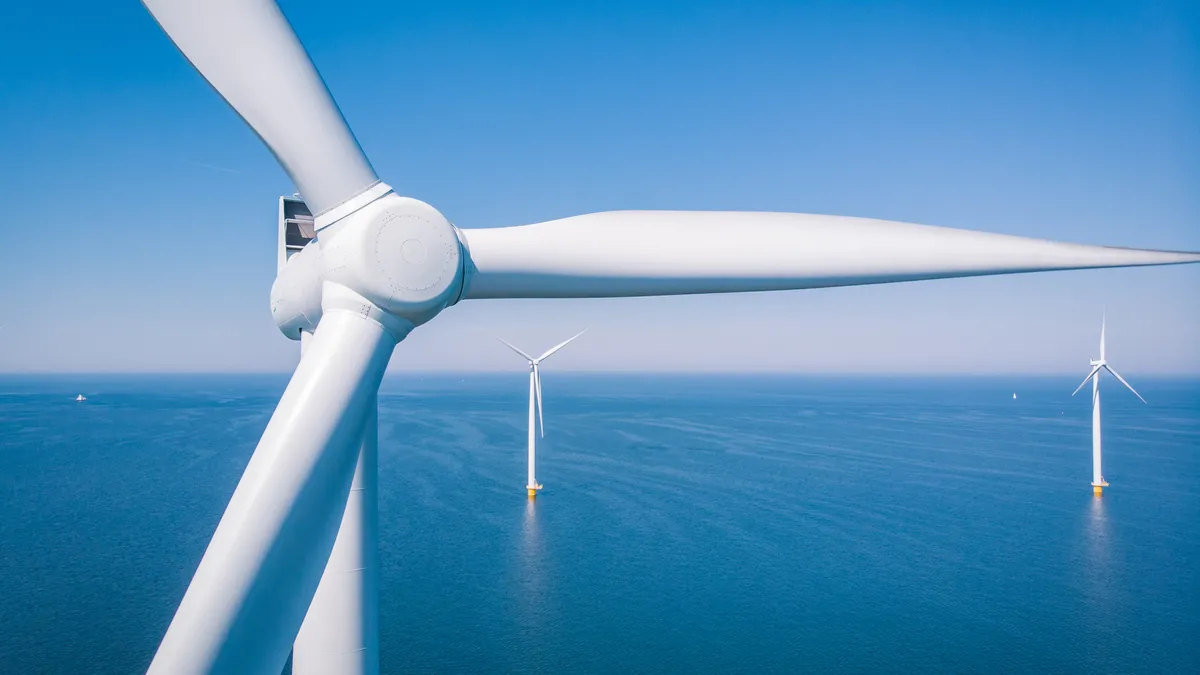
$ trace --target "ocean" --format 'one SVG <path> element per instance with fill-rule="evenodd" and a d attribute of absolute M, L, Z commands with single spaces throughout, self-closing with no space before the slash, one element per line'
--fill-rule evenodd
<path fill-rule="evenodd" d="M 1195 380 L 1132 378 L 1149 405 L 1105 379 L 1105 495 L 1091 494 L 1090 397 L 1070 395 L 1079 378 L 814 378 L 783 376 L 662 376 L 561 374 L 544 372 L 546 430 L 537 472 L 545 488 L 534 503 L 524 494 L 527 374 L 388 377 L 380 394 L 381 668 L 384 673 L 1180 673 L 1200 671 L 1200 386 Z M 152 657 L 287 379 L 277 376 L 63 376 L 0 377 L 0 673 L 141 674 Z"/>

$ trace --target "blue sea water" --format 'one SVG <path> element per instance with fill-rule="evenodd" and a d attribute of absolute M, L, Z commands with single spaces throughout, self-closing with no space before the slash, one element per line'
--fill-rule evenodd
<path fill-rule="evenodd" d="M 1090 482 L 1090 400 L 1071 396 L 1072 379 L 917 379 L 585 376 L 545 373 L 546 436 L 537 473 L 545 488 L 535 503 L 525 497 L 526 376 L 389 378 L 380 395 L 381 665 L 385 673 L 884 673 L 1185 673 L 1200 668 L 1200 387 L 1196 380 L 1135 380 L 1149 406 L 1111 385 L 1105 399 L 1105 475 L 1111 484 L 1102 499 L 1092 498 Z M 140 673 L 148 664 L 286 381 L 279 376 L 21 377 L 0 378 L 0 673 Z"/>

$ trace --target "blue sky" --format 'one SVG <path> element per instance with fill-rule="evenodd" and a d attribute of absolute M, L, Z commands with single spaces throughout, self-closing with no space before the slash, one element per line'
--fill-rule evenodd
<path fill-rule="evenodd" d="M 1195 3 L 467 3 L 307 2 L 281 2 L 378 172 L 400 192 L 432 203 L 462 228 L 512 225 L 607 209 L 747 209 L 856 215 L 1102 244 L 1200 250 L 1200 11 Z M 294 189 L 263 145 L 185 61 L 139 3 L 8 3 L 0 12 L 0 189 L 5 206 L 0 253 L 0 371 L 288 371 L 298 351 L 271 323 L 267 295 L 275 272 L 275 200 Z M 1200 372 L 1200 266 L 1047 274 L 768 294 L 599 301 L 482 301 L 463 303 L 414 333 L 397 351 L 392 370 L 519 370 L 523 365 L 487 334 L 494 332 L 536 351 L 593 324 L 593 332 L 554 358 L 559 369 L 774 370 L 813 372 L 1086 372 L 1104 305 L 1109 313 L 1110 357 L 1125 373 Z"/>

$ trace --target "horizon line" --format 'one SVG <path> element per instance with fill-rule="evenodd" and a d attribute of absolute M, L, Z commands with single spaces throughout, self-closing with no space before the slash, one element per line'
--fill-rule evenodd
<path fill-rule="evenodd" d="M 1003 378 L 1036 377 L 1070 377 L 1087 375 L 1086 370 L 1077 373 L 1073 371 L 984 372 L 914 371 L 810 371 L 788 370 L 667 370 L 603 369 L 553 369 L 553 374 L 570 375 L 654 375 L 677 376 L 697 375 L 706 376 L 758 376 L 888 378 L 921 377 Z M 31 371 L 0 371 L 0 377 L 23 376 L 284 376 L 291 376 L 294 370 L 157 370 Z M 405 377 L 526 374 L 526 369 L 508 369 L 462 370 L 404 370 L 396 372 L 385 372 L 384 380 Z M 1131 377 L 1158 378 L 1200 378 L 1200 371 L 1176 372 L 1148 371 L 1132 371 Z"/>

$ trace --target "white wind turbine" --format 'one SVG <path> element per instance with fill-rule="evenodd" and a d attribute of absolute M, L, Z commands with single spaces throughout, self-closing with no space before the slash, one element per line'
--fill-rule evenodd
<path fill-rule="evenodd" d="M 537 438 L 539 434 L 544 438 L 544 422 L 539 364 L 587 331 L 585 330 L 551 348 L 538 357 L 533 357 L 501 338 L 496 338 L 513 351 L 528 361 L 530 368 L 530 379 L 528 425 L 528 455 L 527 488 L 529 498 L 535 498 L 537 493 L 543 486 L 537 483 L 535 476 L 535 461 Z"/>
<path fill-rule="evenodd" d="M 1093 444 L 1093 479 L 1092 483 L 1094 495 L 1101 496 L 1103 488 L 1109 485 L 1104 479 L 1102 474 L 1101 453 L 1101 409 L 1099 383 L 1102 370 L 1106 370 L 1111 374 L 1144 403 L 1146 402 L 1121 375 L 1109 366 L 1106 359 L 1105 338 L 1105 328 L 1106 320 L 1102 316 L 1102 327 L 1100 339 L 1100 356 L 1098 360 L 1089 360 L 1092 369 L 1087 377 L 1072 394 L 1073 397 L 1091 380 L 1093 392 L 1092 436 Z"/>
<path fill-rule="evenodd" d="M 800 289 L 1056 270 L 1200 262 L 1200 254 L 1091 246 L 842 216 L 752 212 L 625 211 L 597 213 L 524 226 L 468 230 L 457 228 L 431 205 L 399 195 L 377 176 L 287 19 L 272 0 L 142 0 L 154 18 L 188 60 L 263 141 L 289 175 L 314 217 L 315 238 L 285 263 L 272 288 L 272 316 L 286 337 L 305 340 L 304 353 L 262 436 L 149 667 L 151 674 L 280 673 L 295 640 L 294 672 L 377 673 L 376 596 L 368 579 L 354 580 L 330 555 L 340 549 L 364 558 L 376 552 L 373 491 L 375 473 L 367 455 L 376 434 L 376 393 L 391 353 L 409 332 L 461 300 L 492 298 L 594 298 Z M 379 87 L 405 86 L 379 80 Z"/>

